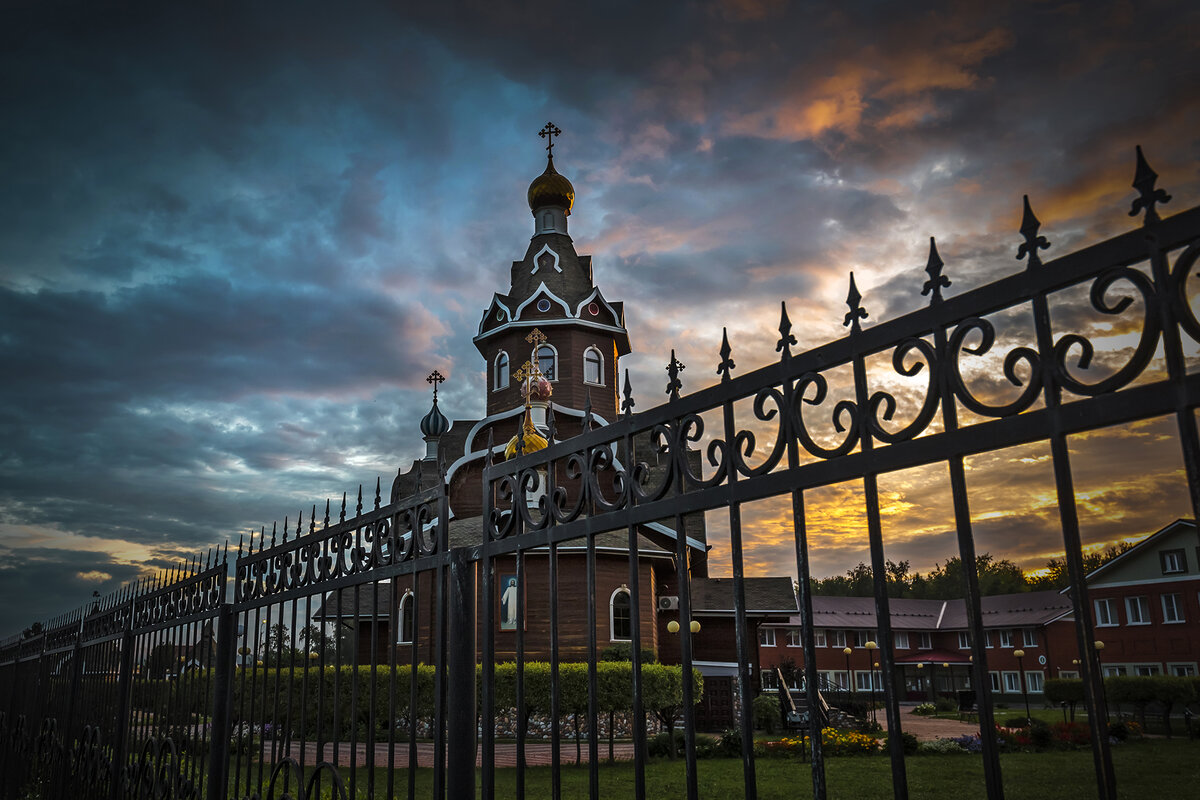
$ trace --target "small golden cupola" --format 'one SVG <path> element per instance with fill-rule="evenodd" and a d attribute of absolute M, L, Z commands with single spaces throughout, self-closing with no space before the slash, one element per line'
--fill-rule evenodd
<path fill-rule="evenodd" d="M 539 131 L 539 135 L 547 140 L 547 166 L 544 172 L 530 183 L 527 195 L 528 203 L 535 222 L 535 235 L 552 233 L 567 234 L 567 217 L 571 212 L 575 196 L 575 191 L 570 181 L 555 170 L 552 151 L 555 137 L 561 134 L 560 129 L 549 122 Z"/>

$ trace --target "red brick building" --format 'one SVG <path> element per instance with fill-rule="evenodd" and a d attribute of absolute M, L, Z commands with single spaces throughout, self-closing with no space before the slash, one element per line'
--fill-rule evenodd
<path fill-rule="evenodd" d="M 1200 657 L 1200 537 L 1192 520 L 1177 520 L 1087 576 L 1097 640 L 1102 643 L 1101 662 L 1104 675 L 1196 675 Z M 982 597 L 990 686 L 997 696 L 1017 701 L 1024 685 L 1031 695 L 1040 695 L 1047 677 L 1078 677 L 1079 650 L 1070 599 L 1065 592 L 1045 591 Z M 923 700 L 970 687 L 970 648 L 964 601 L 900 599 L 889 600 L 898 686 L 903 686 L 905 700 Z M 814 597 L 818 666 L 824 686 L 842 690 L 852 683 L 855 691 L 881 690 L 878 651 L 867 648 L 867 642 L 877 643 L 875 608 L 873 597 Z M 800 668 L 804 665 L 799 616 L 785 623 L 765 623 L 759 630 L 759 661 L 762 685 L 769 690 L 777 688 L 776 666 Z"/>

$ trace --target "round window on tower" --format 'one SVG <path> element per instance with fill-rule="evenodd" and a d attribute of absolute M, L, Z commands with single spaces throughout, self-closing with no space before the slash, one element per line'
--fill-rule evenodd
<path fill-rule="evenodd" d="M 551 304 L 549 300 L 544 297 L 537 302 L 536 307 L 538 311 L 544 313 L 549 311 L 551 307 Z"/>
<path fill-rule="evenodd" d="M 588 313 L 592 316 L 597 316 L 599 313 L 599 307 L 597 303 L 593 302 L 588 305 Z"/>
<path fill-rule="evenodd" d="M 497 309 L 495 316 L 496 321 L 503 321 L 504 317 L 503 311 Z"/>

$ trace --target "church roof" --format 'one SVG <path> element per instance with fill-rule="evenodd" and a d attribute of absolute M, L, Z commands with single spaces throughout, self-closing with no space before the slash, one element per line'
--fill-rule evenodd
<path fill-rule="evenodd" d="M 792 580 L 786 577 L 744 577 L 744 589 L 747 614 L 794 614 L 798 608 Z M 693 612 L 722 613 L 734 613 L 734 578 L 707 578 L 693 577 L 690 584 Z"/>

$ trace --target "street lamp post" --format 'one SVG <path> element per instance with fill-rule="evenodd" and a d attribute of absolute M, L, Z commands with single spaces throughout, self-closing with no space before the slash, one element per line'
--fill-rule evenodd
<path fill-rule="evenodd" d="M 868 653 L 869 680 L 870 684 L 871 696 L 872 724 L 876 724 L 875 693 L 875 674 L 873 666 L 879 666 L 873 662 L 874 658 L 874 651 L 878 649 L 878 644 L 874 641 L 866 641 L 865 646 Z"/>
<path fill-rule="evenodd" d="M 1102 696 L 1104 707 L 1104 719 L 1106 728 L 1109 722 L 1108 717 L 1106 689 L 1102 665 L 1101 655 L 1105 645 L 1104 641 L 1099 640 L 1094 641 L 1094 648 L 1096 651 L 1096 660 L 1102 692 Z"/>
<path fill-rule="evenodd" d="M 848 688 L 851 696 L 853 698 L 854 691 L 854 687 L 850 665 L 850 658 L 852 651 L 851 647 L 846 646 L 843 651 L 846 661 L 846 667 Z"/>
<path fill-rule="evenodd" d="M 1017 649 L 1012 653 L 1018 662 L 1019 679 L 1020 681 L 1026 713 L 1026 720 L 1027 726 L 1031 724 L 1031 720 L 1027 689 L 1023 668 L 1023 658 L 1025 654 L 1023 650 Z"/>

